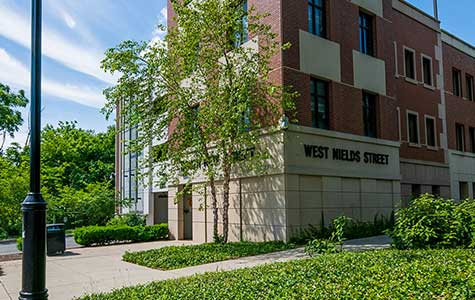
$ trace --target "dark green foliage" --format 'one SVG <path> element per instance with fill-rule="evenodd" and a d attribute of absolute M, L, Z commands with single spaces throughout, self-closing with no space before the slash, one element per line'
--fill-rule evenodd
<path fill-rule="evenodd" d="M 27 99 L 23 90 L 20 90 L 18 94 L 13 93 L 8 86 L 0 83 L 0 154 L 3 150 L 4 143 L 7 135 L 13 137 L 15 132 L 17 132 L 19 128 L 23 123 L 20 109 L 24 107 L 28 104 L 28 99 Z"/>
<path fill-rule="evenodd" d="M 4 240 L 8 238 L 8 234 L 6 230 L 0 227 L 0 240 Z"/>
<path fill-rule="evenodd" d="M 151 284 L 117 290 L 111 293 L 86 296 L 81 300 L 133 300 L 154 299 L 159 300 L 188 299 L 214 299 L 218 300 L 237 299 L 276 300 L 345 299 L 349 300 L 358 299 L 387 299 L 396 300 L 419 299 L 445 299 L 458 300 L 475 298 L 475 250 L 430 250 L 408 251 L 389 250 L 354 253 L 346 252 L 290 262 L 273 264 L 228 272 L 215 272 L 178 279 L 151 283 Z"/>
<path fill-rule="evenodd" d="M 393 243 L 396 248 L 401 249 L 438 248 L 469 247 L 475 247 L 475 202 L 472 200 L 467 200 L 458 205 L 451 200 L 447 200 L 427 194 L 413 200 L 408 208 L 399 210 L 396 215 L 396 223 L 393 230 L 388 231 L 389 235 L 393 238 Z"/>
<path fill-rule="evenodd" d="M 385 234 L 386 230 L 393 228 L 394 224 L 394 213 L 390 217 L 375 215 L 373 222 L 364 222 L 351 219 L 347 220 L 347 223 L 344 228 L 343 239 L 355 239 L 376 236 Z M 292 238 L 292 242 L 300 244 L 305 244 L 312 240 L 319 239 L 329 239 L 334 229 L 333 223 L 333 219 L 330 226 L 324 226 L 324 220 L 320 226 L 309 225 L 309 227 L 301 231 Z"/>
<path fill-rule="evenodd" d="M 107 222 L 107 226 L 118 226 L 122 225 L 133 226 L 145 226 L 146 224 L 145 216 L 142 215 L 137 213 L 128 213 L 130 214 L 119 215 L 113 216 L 115 217 L 111 219 Z"/>
<path fill-rule="evenodd" d="M 129 262 L 152 268 L 167 270 L 199 265 L 226 260 L 242 257 L 250 256 L 295 248 L 295 244 L 287 244 L 283 242 L 239 242 L 237 243 L 210 243 L 198 245 L 182 246 L 170 246 L 152 250 L 137 252 L 128 252 L 123 256 L 123 260 Z"/>
<path fill-rule="evenodd" d="M 129 242 L 145 242 L 158 240 L 166 238 L 168 235 L 168 224 L 157 224 L 159 225 L 147 226 L 137 226 L 133 227 L 124 225 L 120 226 L 92 226 L 77 228 L 74 231 L 74 239 L 76 243 L 86 246 L 97 245 L 105 245 L 114 243 Z"/>
<path fill-rule="evenodd" d="M 17 249 L 20 251 L 22 251 L 23 245 L 23 239 L 22 237 L 18 237 L 16 240 Z"/>

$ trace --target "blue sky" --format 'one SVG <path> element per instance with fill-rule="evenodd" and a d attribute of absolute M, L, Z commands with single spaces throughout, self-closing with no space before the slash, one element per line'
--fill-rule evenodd
<path fill-rule="evenodd" d="M 104 103 L 102 90 L 114 83 L 115 78 L 101 71 L 99 65 L 105 50 L 127 39 L 140 40 L 148 40 L 162 37 L 164 33 L 156 32 L 156 25 L 166 20 L 165 0 L 43 0 L 43 124 L 57 124 L 59 120 L 77 121 L 80 127 L 102 131 L 113 121 L 106 121 L 100 110 Z M 30 37 L 30 0 L 0 0 L 0 82 L 8 84 L 16 90 L 24 88 L 29 96 Z M 439 0 L 439 13 L 443 28 L 475 45 L 475 12 L 475 0 Z M 432 0 L 410 0 L 408 1 L 432 15 Z M 27 131 L 27 121 L 15 138 L 16 141 L 23 142 Z M 23 116 L 27 119 L 27 109 Z"/>
<path fill-rule="evenodd" d="M 103 132 L 113 120 L 106 121 L 100 110 L 105 100 L 101 91 L 115 82 L 115 78 L 102 72 L 99 64 L 106 49 L 110 48 L 127 39 L 140 40 L 148 40 L 162 37 L 163 33 L 157 32 L 156 24 L 166 22 L 165 0 L 43 0 L 43 105 L 43 125 L 48 124 L 57 125 L 59 120 L 77 121 L 80 127 Z M 31 0 L 0 0 L 0 82 L 7 84 L 15 90 L 24 89 L 29 97 L 30 39 Z M 28 110 L 24 109 L 25 124 L 14 139 L 21 143 L 25 141 L 28 125 Z"/>

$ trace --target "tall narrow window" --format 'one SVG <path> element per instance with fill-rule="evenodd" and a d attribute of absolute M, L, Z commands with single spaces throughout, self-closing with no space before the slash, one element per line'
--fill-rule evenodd
<path fill-rule="evenodd" d="M 326 23 L 325 4 L 325 0 L 308 0 L 308 16 L 309 32 L 318 36 L 322 37 L 326 37 Z"/>
<path fill-rule="evenodd" d="M 360 12 L 359 19 L 360 46 L 360 51 L 365 54 L 369 55 L 374 56 L 374 43 L 373 22 L 373 18 L 372 16 L 362 12 Z"/>
<path fill-rule="evenodd" d="M 242 5 L 242 10 L 243 14 L 241 18 L 240 30 L 235 34 L 235 46 L 238 47 L 247 42 L 248 40 L 248 22 L 247 18 L 248 8 L 248 4 L 246 0 Z"/>
<path fill-rule="evenodd" d="M 426 142 L 427 146 L 432 147 L 436 147 L 436 138 L 435 119 L 431 117 L 427 117 L 425 118 L 426 132 Z"/>
<path fill-rule="evenodd" d="M 376 104 L 375 95 L 367 93 L 363 93 L 363 113 L 364 133 L 366 136 L 376 138 L 377 136 L 377 127 L 376 108 Z"/>
<path fill-rule="evenodd" d="M 329 129 L 329 120 L 328 97 L 328 83 L 320 80 L 313 79 L 311 82 L 311 104 L 312 122 L 312 126 L 316 128 Z"/>
<path fill-rule="evenodd" d="M 459 184 L 459 198 L 460 200 L 464 200 L 468 198 L 469 197 L 468 184 L 469 183 L 460 181 Z"/>
<path fill-rule="evenodd" d="M 419 144 L 419 132 L 418 115 L 414 113 L 409 113 L 407 114 L 408 122 L 408 129 L 409 143 L 414 144 Z"/>
<path fill-rule="evenodd" d="M 473 153 L 475 153 L 475 128 L 471 127 L 469 129 L 470 146 L 470 151 Z"/>
<path fill-rule="evenodd" d="M 461 71 L 456 69 L 453 69 L 453 94 L 458 97 L 461 97 L 462 95 L 461 76 Z"/>
<path fill-rule="evenodd" d="M 474 77 L 470 75 L 467 74 L 466 77 L 466 91 L 467 99 L 471 101 L 475 101 L 474 86 Z"/>
<path fill-rule="evenodd" d="M 424 84 L 428 86 L 433 86 L 432 69 L 432 60 L 429 58 L 424 56 L 423 55 L 422 60 L 423 80 Z"/>
<path fill-rule="evenodd" d="M 464 125 L 460 124 L 456 124 L 456 149 L 459 151 L 465 151 L 465 139 L 464 135 L 465 133 L 464 129 Z"/>
<path fill-rule="evenodd" d="M 415 53 L 414 51 L 409 49 L 405 49 L 404 51 L 405 67 L 405 74 L 406 78 L 412 79 L 414 80 L 416 79 L 415 68 Z"/>

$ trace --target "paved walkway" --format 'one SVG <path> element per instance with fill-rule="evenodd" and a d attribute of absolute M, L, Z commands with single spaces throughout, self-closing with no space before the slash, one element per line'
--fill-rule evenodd
<path fill-rule="evenodd" d="M 191 244 L 191 242 L 167 241 L 158 242 L 91 248 L 82 248 L 71 250 L 64 256 L 47 258 L 47 285 L 49 289 L 50 300 L 62 300 L 69 299 L 89 293 L 104 292 L 117 288 L 155 281 L 182 277 L 200 273 L 249 267 L 275 262 L 281 262 L 308 257 L 304 252 L 302 248 L 227 261 L 169 271 L 159 271 L 124 262 L 120 259 L 125 251 L 139 251 L 173 245 Z M 21 261 L 13 261 L 0 264 L 0 300 L 10 300 L 18 298 L 18 292 L 21 288 Z M 349 241 L 345 243 L 345 249 L 354 250 L 381 248 L 389 246 L 387 236 Z"/>

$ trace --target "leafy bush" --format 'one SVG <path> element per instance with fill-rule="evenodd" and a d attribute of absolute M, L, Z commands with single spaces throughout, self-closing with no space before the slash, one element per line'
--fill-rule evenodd
<path fill-rule="evenodd" d="M 97 245 L 105 245 L 120 242 L 144 242 L 157 240 L 166 238 L 168 235 L 168 224 L 158 224 L 160 225 L 146 226 L 137 226 L 133 227 L 129 226 L 91 226 L 78 228 L 74 230 L 74 239 L 76 243 L 86 246 Z"/>
<path fill-rule="evenodd" d="M 308 255 L 313 256 L 317 255 L 318 254 L 330 254 L 337 253 L 341 252 L 341 246 L 334 242 L 330 240 L 326 239 L 315 239 L 310 241 L 309 241 L 305 247 L 305 251 Z"/>
<path fill-rule="evenodd" d="M 345 229 L 348 224 L 352 219 L 344 216 L 340 216 L 332 221 L 332 231 L 329 239 L 315 239 L 308 242 L 305 248 L 305 252 L 311 256 L 318 254 L 324 254 L 337 253 L 342 251 L 342 245 L 344 238 Z"/>
<path fill-rule="evenodd" d="M 221 243 L 210 243 L 198 245 L 176 246 L 172 246 L 140 252 L 128 252 L 123 255 L 123 260 L 129 262 L 147 267 L 168 270 L 181 268 L 226 260 L 242 257 L 268 253 L 278 251 L 286 250 L 295 248 L 295 244 L 289 244 L 282 242 L 276 242 L 257 242 Z"/>
<path fill-rule="evenodd" d="M 146 224 L 146 217 L 137 213 L 128 213 L 130 214 L 119 215 L 113 216 L 115 217 L 111 219 L 107 222 L 107 226 L 119 226 L 123 225 L 130 226 L 145 226 Z"/>
<path fill-rule="evenodd" d="M 21 251 L 22 251 L 23 245 L 23 239 L 22 237 L 18 237 L 16 240 L 16 245 L 18 250 Z"/>
<path fill-rule="evenodd" d="M 4 240 L 8 238 L 8 232 L 4 229 L 1 227 L 0 228 L 0 240 Z"/>
<path fill-rule="evenodd" d="M 348 218 L 343 235 L 343 239 L 355 239 L 376 236 L 385 234 L 386 231 L 392 229 L 394 225 L 394 214 L 388 217 L 381 215 L 375 215 L 373 222 L 363 222 Z M 332 219 L 331 225 L 327 227 L 324 223 L 323 213 L 322 216 L 322 222 L 320 226 L 311 225 L 294 236 L 291 241 L 298 244 L 305 244 L 312 240 L 319 239 L 329 239 L 334 229 Z"/>
<path fill-rule="evenodd" d="M 396 215 L 396 223 L 393 230 L 387 232 L 392 237 L 394 246 L 399 249 L 447 248 L 460 247 L 475 247 L 475 241 L 474 237 L 475 231 L 475 202 L 471 199 L 458 204 L 450 200 L 447 200 L 427 194 L 425 194 L 413 200 L 410 207 L 399 210 Z"/>
<path fill-rule="evenodd" d="M 178 279 L 155 282 L 150 284 L 116 290 L 111 293 L 86 296 L 81 300 L 100 300 L 185 299 L 189 300 L 200 299 L 248 299 L 271 300 L 330 299 L 387 299 L 396 300 L 419 299 L 475 299 L 475 254 L 474 250 L 457 249 L 455 250 L 425 250 L 407 251 L 391 250 L 360 252 L 345 252 L 328 256 L 318 256 L 313 258 L 282 263 L 275 263 L 257 267 L 232 271 L 207 273 Z"/>

